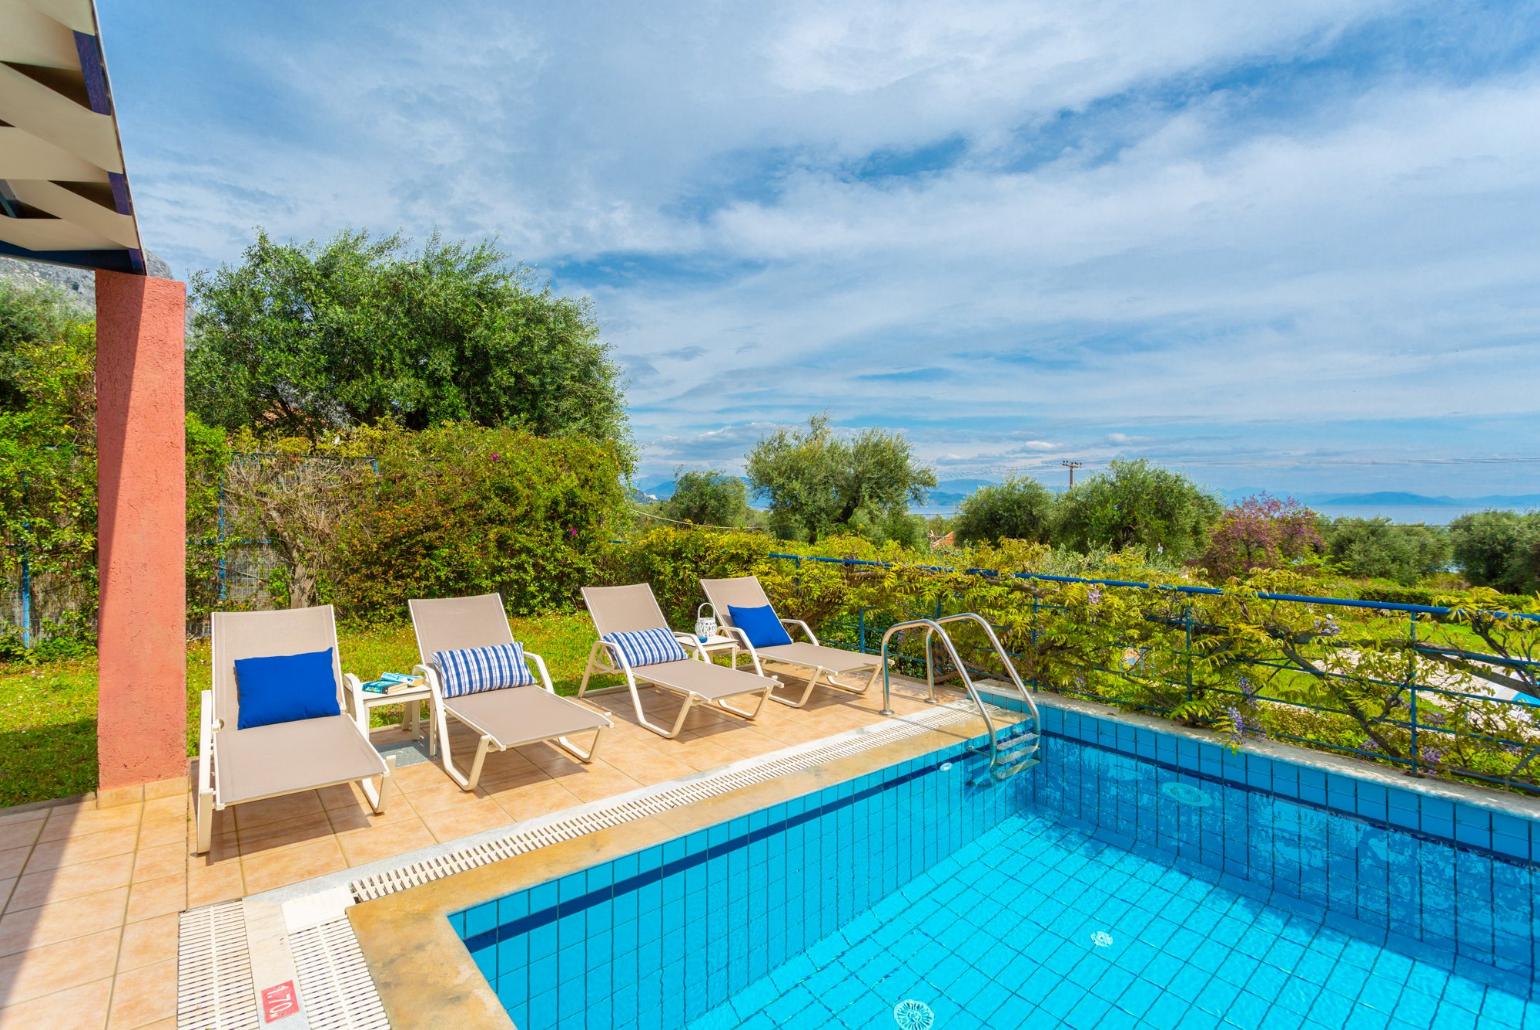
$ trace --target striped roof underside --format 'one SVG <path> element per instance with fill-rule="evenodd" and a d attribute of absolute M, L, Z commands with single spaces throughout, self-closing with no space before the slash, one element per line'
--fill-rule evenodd
<path fill-rule="evenodd" d="M 0 0 L 0 254 L 61 264 L 144 274 L 145 266 L 129 190 L 93 0 Z"/>

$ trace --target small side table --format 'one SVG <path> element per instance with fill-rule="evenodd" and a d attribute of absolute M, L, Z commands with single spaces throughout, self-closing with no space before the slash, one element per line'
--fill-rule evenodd
<path fill-rule="evenodd" d="M 433 731 L 431 711 L 426 726 L 421 717 L 421 703 L 431 699 L 431 690 L 425 681 L 419 686 L 389 694 L 381 694 L 365 691 L 355 682 L 348 693 L 353 716 L 367 739 L 370 733 L 370 713 L 376 708 L 397 705 L 405 706 L 402 715 L 401 728 L 414 737 L 426 737 L 429 757 L 436 755 L 436 738 Z"/>
<path fill-rule="evenodd" d="M 686 646 L 693 648 L 697 655 L 704 653 L 704 660 L 709 661 L 712 654 L 725 651 L 730 653 L 731 667 L 736 669 L 740 651 L 740 647 L 736 638 L 724 635 L 714 635 L 703 641 L 693 634 L 675 633 Z"/>

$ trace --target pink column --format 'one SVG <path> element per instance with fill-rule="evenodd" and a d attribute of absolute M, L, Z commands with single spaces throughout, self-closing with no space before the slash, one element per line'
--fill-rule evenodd
<path fill-rule="evenodd" d="M 185 568 L 184 283 L 99 270 L 96 275 L 97 351 L 96 355 L 100 589 L 98 750 L 99 786 L 104 790 L 186 775 Z"/>

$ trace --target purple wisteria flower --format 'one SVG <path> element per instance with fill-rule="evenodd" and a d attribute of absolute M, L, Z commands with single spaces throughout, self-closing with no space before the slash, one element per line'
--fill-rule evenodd
<path fill-rule="evenodd" d="M 1087 602 L 1092 606 L 1099 605 L 1103 595 L 1100 586 L 1093 586 L 1087 593 Z"/>

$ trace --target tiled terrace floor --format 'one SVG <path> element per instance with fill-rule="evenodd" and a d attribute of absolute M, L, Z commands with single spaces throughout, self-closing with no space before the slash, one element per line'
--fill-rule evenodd
<path fill-rule="evenodd" d="M 207 856 L 193 855 L 187 783 L 173 780 L 134 790 L 0 812 L 0 1028 L 134 1027 L 175 1025 L 178 912 L 189 908 L 257 893 L 770 752 L 880 721 L 881 689 L 877 685 L 864 698 L 821 689 L 804 710 L 768 702 L 757 723 L 748 723 L 697 707 L 678 740 L 665 740 L 636 725 L 628 693 L 589 695 L 614 718 L 593 764 L 585 767 L 543 744 L 489 756 L 478 791 L 462 793 L 435 763 L 401 767 L 387 785 L 387 811 L 374 816 L 356 787 L 333 788 L 232 808 L 216 815 L 213 848 Z M 895 681 L 894 707 L 901 715 L 924 708 L 921 686 Z M 678 703 L 653 691 L 642 691 L 650 719 L 671 722 Z M 461 734 L 454 748 L 464 768 L 475 741 Z M 399 730 L 380 730 L 374 736 L 381 745 L 403 740 Z"/>

